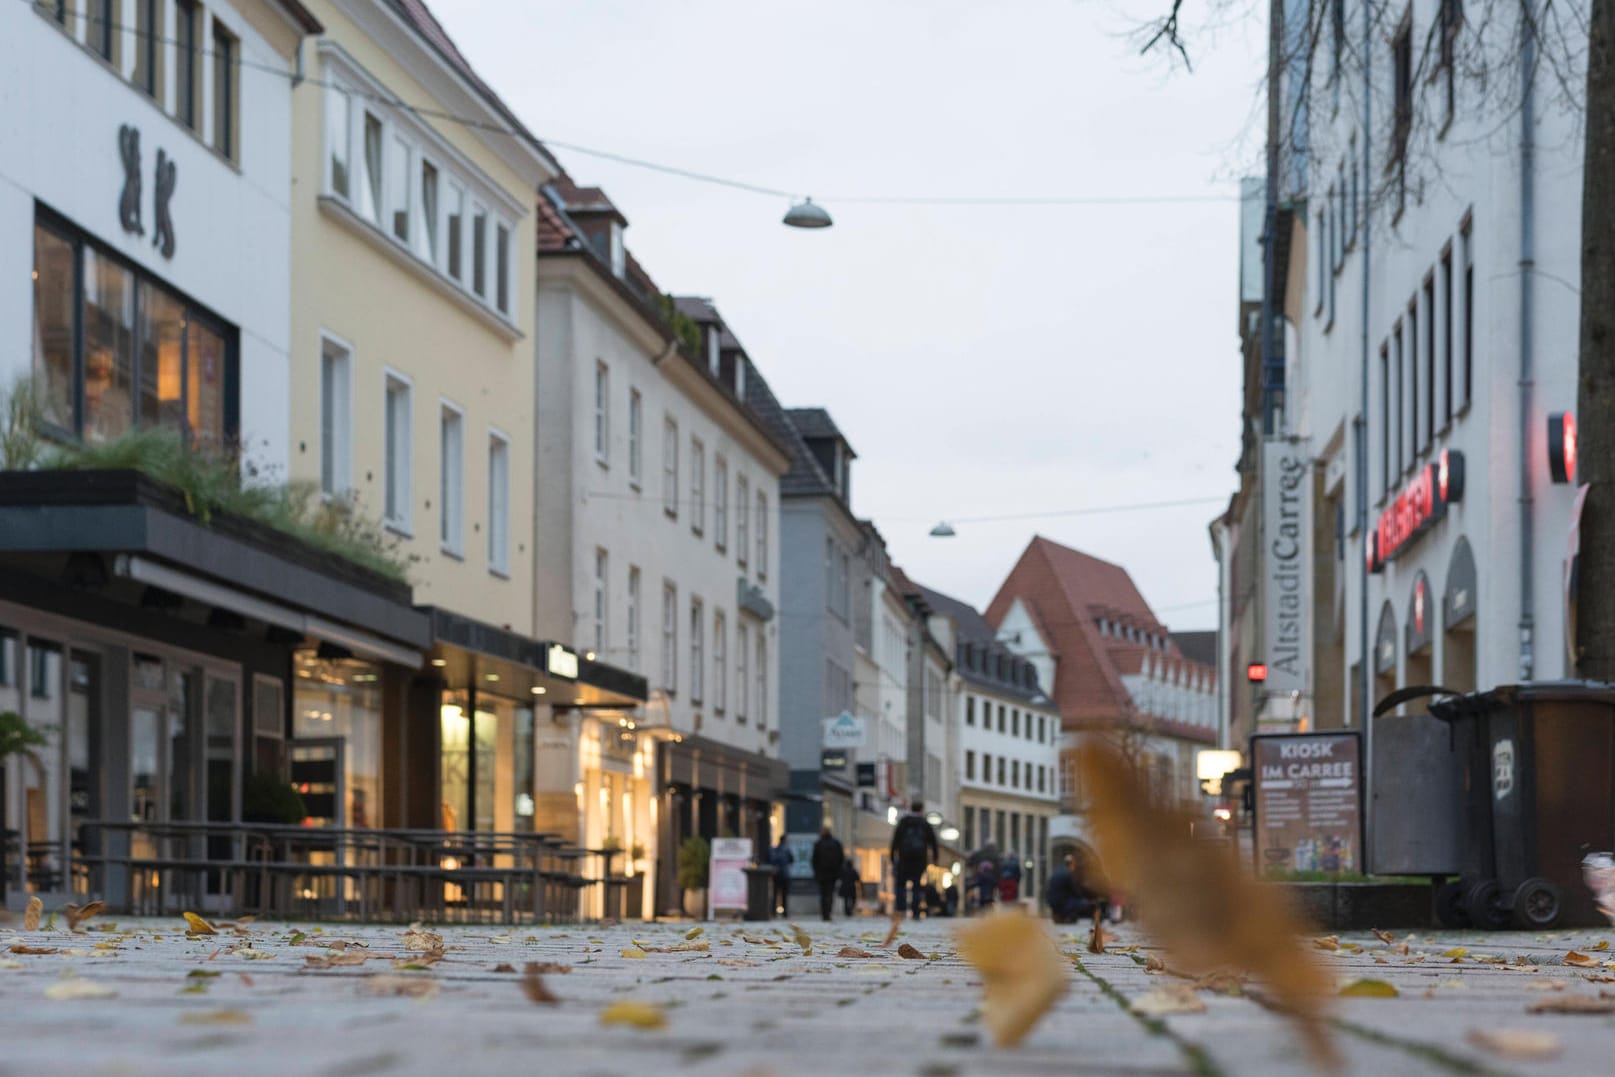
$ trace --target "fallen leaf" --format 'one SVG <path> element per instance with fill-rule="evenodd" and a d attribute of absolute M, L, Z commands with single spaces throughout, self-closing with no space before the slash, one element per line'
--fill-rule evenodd
<path fill-rule="evenodd" d="M 1588 968 L 1596 968 L 1601 966 L 1601 961 L 1584 953 L 1572 950 L 1568 952 L 1562 962 L 1566 965 Z"/>
<path fill-rule="evenodd" d="M 416 977 L 381 974 L 365 978 L 365 987 L 368 993 L 376 995 L 421 998 L 430 998 L 437 993 L 439 986 L 437 980 L 427 977 Z"/>
<path fill-rule="evenodd" d="M 643 1029 L 658 1029 L 666 1026 L 666 1017 L 661 1007 L 654 1004 L 629 1000 L 619 1000 L 601 1011 L 599 1018 L 601 1025 L 623 1025 Z"/>
<path fill-rule="evenodd" d="M 1359 998 L 1397 998 L 1400 993 L 1395 986 L 1383 980 L 1375 979 L 1359 979 L 1341 988 L 1339 992 L 1340 997 Z"/>
<path fill-rule="evenodd" d="M 881 948 L 890 948 L 892 944 L 895 940 L 902 926 L 902 917 L 899 915 L 893 917 L 891 921 L 890 928 L 884 940 L 881 944 Z"/>
<path fill-rule="evenodd" d="M 557 1004 L 560 1000 L 543 983 L 539 963 L 525 963 L 521 985 L 524 993 L 529 1000 L 537 1004 Z"/>
<path fill-rule="evenodd" d="M 58 948 L 52 947 L 37 947 L 24 944 L 13 944 L 10 948 L 11 953 L 25 955 L 42 955 L 55 954 L 59 952 Z"/>
<path fill-rule="evenodd" d="M 1205 975 L 1196 980 L 1194 985 L 1197 990 L 1211 991 L 1218 994 L 1237 997 L 1243 994 L 1244 978 L 1234 972 L 1220 971 Z"/>
<path fill-rule="evenodd" d="M 240 1025 L 254 1023 L 251 1015 L 241 1009 L 219 1009 L 217 1010 L 188 1012 L 181 1015 L 179 1023 L 189 1025 Z"/>
<path fill-rule="evenodd" d="M 1470 951 L 1466 948 L 1462 947 L 1455 947 L 1444 951 L 1440 956 L 1453 959 L 1460 959 L 1468 955 Z"/>
<path fill-rule="evenodd" d="M 322 955 L 316 955 L 310 954 L 305 956 L 305 968 L 316 969 L 349 966 L 358 966 L 363 964 L 368 960 L 370 955 L 361 951 L 345 951 Z"/>
<path fill-rule="evenodd" d="M 1147 992 L 1132 1001 L 1129 1008 L 1135 1013 L 1147 1017 L 1157 1017 L 1180 1014 L 1201 1013 L 1207 1010 L 1205 1003 L 1189 988 L 1180 984 L 1170 984 Z"/>
<path fill-rule="evenodd" d="M 1163 973 L 1166 971 L 1166 964 L 1161 958 L 1155 955 L 1147 955 L 1145 963 L 1146 972 Z"/>
<path fill-rule="evenodd" d="M 546 961 L 544 962 L 529 963 L 528 967 L 534 968 L 540 974 L 546 975 L 553 974 L 566 974 L 572 972 L 572 966 L 558 963 Z"/>
<path fill-rule="evenodd" d="M 1516 1060 L 1543 1060 L 1557 1057 L 1561 1049 L 1560 1041 L 1553 1034 L 1540 1031 L 1513 1029 L 1474 1029 L 1467 1034 L 1469 1042 L 1495 1056 Z"/>
<path fill-rule="evenodd" d="M 1535 1014 L 1541 1013 L 1587 1015 L 1608 1014 L 1615 1013 L 1615 999 L 1572 994 L 1563 994 L 1539 1000 L 1530 1004 L 1527 1008 L 1527 1012 Z"/>
<path fill-rule="evenodd" d="M 677 944 L 671 947 L 667 948 L 667 952 L 709 952 L 711 948 L 710 943 L 705 941 L 691 942 Z"/>
<path fill-rule="evenodd" d="M 1312 940 L 1314 946 L 1320 950 L 1331 951 L 1336 951 L 1340 949 L 1339 937 L 1331 935 L 1326 937 L 1316 938 Z"/>
<path fill-rule="evenodd" d="M 222 974 L 216 970 L 198 969 L 191 969 L 187 974 L 187 978 L 194 979 L 208 979 L 217 978 Z"/>
<path fill-rule="evenodd" d="M 1017 1045 L 1066 990 L 1071 967 L 1040 923 L 1024 912 L 1007 912 L 978 919 L 957 931 L 960 954 L 981 974 L 983 985 L 982 1019 L 998 1047 Z"/>
<path fill-rule="evenodd" d="M 621 950 L 621 956 L 625 958 L 634 959 L 643 959 L 647 956 L 646 951 L 637 947 L 629 947 Z"/>
<path fill-rule="evenodd" d="M 56 982 L 46 989 L 45 996 L 53 1000 L 87 1000 L 106 999 L 116 997 L 117 991 L 105 984 L 89 980 L 75 978 Z"/>
<path fill-rule="evenodd" d="M 245 946 L 233 951 L 244 959 L 251 960 L 267 960 L 271 959 L 275 956 L 274 952 L 258 950 L 249 946 Z"/>
<path fill-rule="evenodd" d="M 8 959 L 0 959 L 0 970 L 18 970 L 26 967 L 25 963 L 20 962 Z"/>
<path fill-rule="evenodd" d="M 698 926 L 692 928 L 684 934 L 685 940 L 693 940 L 700 936 L 704 933 L 704 928 Z"/>
<path fill-rule="evenodd" d="M 186 911 L 182 914 L 188 925 L 188 934 L 209 936 L 218 934 L 216 929 L 198 914 L 190 911 Z"/>
<path fill-rule="evenodd" d="M 1607 951 L 1610 947 L 1610 942 L 1607 940 L 1603 940 L 1595 945 L 1588 948 L 1593 951 Z"/>
<path fill-rule="evenodd" d="M 70 931 L 78 932 L 80 924 L 87 921 L 103 911 L 105 905 L 103 901 L 97 900 L 81 906 L 71 903 L 65 905 L 63 911 Z"/>
<path fill-rule="evenodd" d="M 244 986 L 249 987 L 249 988 L 254 986 L 254 982 L 251 976 L 241 971 L 238 975 Z"/>
<path fill-rule="evenodd" d="M 925 955 L 909 943 L 905 943 L 898 947 L 897 953 L 899 957 L 912 960 L 925 960 Z"/>
<path fill-rule="evenodd" d="M 43 900 L 36 895 L 29 898 L 26 906 L 24 916 L 24 929 L 31 932 L 39 928 L 43 910 Z"/>
<path fill-rule="evenodd" d="M 744 959 L 727 958 L 729 959 L 718 959 L 718 964 L 731 967 L 756 967 L 760 964 L 758 962 Z M 863 956 L 872 956 L 865 953 Z"/>
<path fill-rule="evenodd" d="M 1564 991 L 1567 986 L 1566 981 L 1550 979 L 1535 979 L 1526 982 L 1524 986 L 1527 990 L 1544 991 Z"/>
<path fill-rule="evenodd" d="M 843 947 L 835 956 L 845 958 L 870 958 L 875 956 L 869 952 L 853 946 L 848 945 Z M 732 962 L 724 961 L 719 962 L 723 964 L 729 964 Z M 749 961 L 745 964 L 751 964 Z"/>
<path fill-rule="evenodd" d="M 1380 941 L 1387 945 L 1391 945 L 1395 943 L 1394 935 L 1388 932 L 1377 929 L 1371 929 L 1372 934 Z"/>
<path fill-rule="evenodd" d="M 406 950 L 424 952 L 441 951 L 444 947 L 442 934 L 412 928 L 405 932 L 404 940 Z"/>
<path fill-rule="evenodd" d="M 804 953 L 810 952 L 812 947 L 812 938 L 808 933 L 795 924 L 791 925 L 794 936 L 794 941 L 803 949 Z"/>
<path fill-rule="evenodd" d="M 1586 981 L 1594 983 L 1615 983 L 1615 977 L 1603 975 L 1588 975 L 1583 977 Z"/>
<path fill-rule="evenodd" d="M 515 973 L 515 967 L 508 963 L 501 963 L 493 967 L 492 971 L 496 973 Z M 530 962 L 528 968 L 535 968 Z"/>

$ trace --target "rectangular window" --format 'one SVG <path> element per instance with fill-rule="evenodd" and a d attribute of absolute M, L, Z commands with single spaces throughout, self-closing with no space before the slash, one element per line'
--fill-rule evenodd
<path fill-rule="evenodd" d="M 436 166 L 422 158 L 416 204 L 417 215 L 414 229 L 416 253 L 435 267 L 439 265 L 438 260 L 439 175 Z"/>
<path fill-rule="evenodd" d="M 637 672 L 640 668 L 641 601 L 641 573 L 638 566 L 630 566 L 627 584 L 626 637 L 625 641 L 628 658 L 628 668 Z"/>
<path fill-rule="evenodd" d="M 1380 355 L 1380 373 L 1381 435 L 1380 441 L 1381 459 L 1381 497 L 1388 497 L 1391 489 L 1391 370 L 1389 358 L 1389 342 L 1382 344 Z"/>
<path fill-rule="evenodd" d="M 383 202 L 383 162 L 384 142 L 382 121 L 374 114 L 366 110 L 363 117 L 363 166 L 364 172 L 359 193 L 359 213 L 376 224 L 380 225 Z"/>
<path fill-rule="evenodd" d="M 642 480 L 642 399 L 639 390 L 631 388 L 629 400 L 628 456 L 629 478 L 636 487 Z"/>
<path fill-rule="evenodd" d="M 118 25 L 120 21 L 117 10 L 118 6 L 117 0 L 87 0 L 85 16 L 86 24 L 86 45 L 95 53 L 109 63 L 117 66 Z"/>
<path fill-rule="evenodd" d="M 607 652 L 609 604 L 608 582 L 609 578 L 609 555 L 605 549 L 597 548 L 595 552 L 593 590 L 593 651 L 603 659 Z"/>
<path fill-rule="evenodd" d="M 389 373 L 386 377 L 384 408 L 385 496 L 384 517 L 387 524 L 397 530 L 408 533 L 410 526 L 412 499 L 412 389 L 408 382 Z"/>
<path fill-rule="evenodd" d="M 1394 474 L 1400 477 L 1410 464 L 1405 453 L 1407 439 L 1405 435 L 1407 412 L 1405 406 L 1406 380 L 1406 369 L 1403 327 L 1399 321 L 1393 331 L 1394 389 L 1394 434 L 1396 461 Z"/>
<path fill-rule="evenodd" d="M 501 434 L 491 434 L 489 446 L 489 529 L 488 550 L 490 571 L 502 576 L 509 574 L 509 441 Z"/>
<path fill-rule="evenodd" d="M 1391 154 L 1392 164 L 1400 164 L 1404 159 L 1412 118 L 1412 53 L 1411 18 L 1405 20 L 1392 39 L 1393 109 L 1393 124 Z"/>
<path fill-rule="evenodd" d="M 976 772 L 976 753 L 972 750 L 966 750 L 965 755 L 965 776 L 966 780 L 975 780 Z"/>
<path fill-rule="evenodd" d="M 1012 787 L 1020 787 L 1021 781 L 1020 764 L 1018 760 L 1011 760 L 1011 778 L 1010 783 Z"/>
<path fill-rule="evenodd" d="M 132 75 L 134 84 L 149 96 L 157 98 L 163 84 L 161 67 L 163 32 L 160 0 L 136 0 L 135 15 L 134 67 Z"/>
<path fill-rule="evenodd" d="M 1462 21 L 1462 0 L 1440 0 L 1438 18 L 1440 35 L 1439 48 L 1439 68 L 1443 84 L 1444 111 L 1443 128 L 1451 122 L 1455 114 L 1455 43 Z"/>
<path fill-rule="evenodd" d="M 713 708 L 716 713 L 722 714 L 727 708 L 727 628 L 725 613 L 720 610 L 714 612 L 713 639 Z"/>
<path fill-rule="evenodd" d="M 670 416 L 664 420 L 664 437 L 662 453 L 664 510 L 670 516 L 676 518 L 678 512 L 679 494 L 679 433 L 677 424 Z"/>
<path fill-rule="evenodd" d="M 509 314 L 510 254 L 510 244 L 511 232 L 509 227 L 501 223 L 496 226 L 495 262 L 495 304 L 498 311 L 505 314 Z"/>
<path fill-rule="evenodd" d="M 442 550 L 456 557 L 463 557 L 463 416 L 459 409 L 444 402 L 440 414 L 440 539 Z"/>
<path fill-rule="evenodd" d="M 662 684 L 666 691 L 673 694 L 677 688 L 677 595 L 676 588 L 670 584 L 664 584 L 662 612 Z"/>
<path fill-rule="evenodd" d="M 755 569 L 759 579 L 766 579 L 768 570 L 768 501 L 765 493 L 759 491 L 757 498 L 756 530 L 757 536 L 757 553 Z"/>
<path fill-rule="evenodd" d="M 1315 316 L 1322 317 L 1326 308 L 1329 285 L 1327 261 L 1325 216 L 1320 208 L 1315 214 L 1316 251 L 1316 279 L 1317 299 L 1315 309 Z"/>
<path fill-rule="evenodd" d="M 724 457 L 716 455 L 714 463 L 714 515 L 713 519 L 715 546 L 720 552 L 726 550 L 728 539 L 728 464 Z"/>
<path fill-rule="evenodd" d="M 447 271 L 450 277 L 456 281 L 463 281 L 465 190 L 451 181 L 449 188 L 445 236 Z"/>
<path fill-rule="evenodd" d="M 699 704 L 704 700 L 704 663 L 705 659 L 704 636 L 704 607 L 700 598 L 692 598 L 690 609 L 690 698 L 692 703 Z"/>
<path fill-rule="evenodd" d="M 769 710 L 767 652 L 766 633 L 760 628 L 756 635 L 756 648 L 755 657 L 757 692 L 756 703 L 757 723 L 760 729 L 766 727 Z"/>
<path fill-rule="evenodd" d="M 198 94 L 197 90 L 199 21 L 200 15 L 195 0 L 175 0 L 175 117 L 185 126 L 195 129 L 199 122 Z"/>
<path fill-rule="evenodd" d="M 471 265 L 472 287 L 474 294 L 480 298 L 486 298 L 487 248 L 487 211 L 480 205 L 474 205 L 473 210 L 471 236 Z"/>
<path fill-rule="evenodd" d="M 1419 318 L 1416 293 L 1407 310 L 1407 338 L 1406 373 L 1408 389 L 1406 435 L 1408 440 L 1407 463 L 1410 470 L 1415 466 L 1421 444 L 1420 415 L 1421 376 Z"/>
<path fill-rule="evenodd" d="M 403 139 L 395 137 L 391 143 L 390 156 L 386 166 L 390 179 L 390 205 L 392 234 L 398 239 L 407 243 L 409 239 L 412 146 Z"/>
<path fill-rule="evenodd" d="M 1425 329 L 1424 350 L 1425 411 L 1423 437 L 1421 448 L 1428 449 L 1434 436 L 1436 425 L 1436 402 L 1437 390 L 1436 367 L 1436 326 L 1435 283 L 1433 276 L 1426 278 L 1423 288 L 1424 324 Z"/>
<path fill-rule="evenodd" d="M 1454 412 L 1454 383 L 1453 372 L 1454 341 L 1452 253 L 1449 247 L 1442 254 L 1440 264 L 1440 294 L 1442 327 L 1442 380 L 1443 388 L 1442 399 L 1443 428 L 1451 424 Z"/>
<path fill-rule="evenodd" d="M 325 133 L 328 168 L 327 181 L 330 192 L 345 199 L 351 196 L 350 173 L 351 147 L 351 114 L 352 100 L 348 92 L 339 87 L 331 86 L 325 92 Z"/>
<path fill-rule="evenodd" d="M 749 626 L 742 617 L 736 628 L 736 681 L 735 714 L 738 722 L 744 724 L 747 720 L 750 691 L 750 656 L 751 639 Z"/>
<path fill-rule="evenodd" d="M 609 372 L 605 363 L 597 361 L 594 382 L 593 446 L 596 460 L 602 464 L 608 464 L 609 432 Z"/>
<path fill-rule="evenodd" d="M 824 547 L 823 567 L 824 575 L 824 588 L 826 607 L 831 613 L 838 613 L 837 598 L 839 591 L 836 585 L 835 575 L 836 548 L 833 538 L 826 537 Z"/>
<path fill-rule="evenodd" d="M 989 783 L 993 782 L 993 757 L 991 753 L 983 752 L 982 757 L 982 781 Z"/>
<path fill-rule="evenodd" d="M 1474 276 L 1471 225 L 1466 221 L 1460 233 L 1462 278 L 1462 406 L 1467 408 L 1472 399 L 1473 381 L 1474 307 Z"/>
<path fill-rule="evenodd" d="M 1011 734 L 1016 737 L 1020 737 L 1020 713 L 1018 709 L 1012 709 L 1011 714 Z"/>
<path fill-rule="evenodd" d="M 83 325 L 84 343 L 83 412 L 82 437 L 89 443 L 109 442 L 128 432 L 135 425 L 136 275 L 122 264 L 87 245 L 83 250 Z"/>
<path fill-rule="evenodd" d="M 840 551 L 839 555 L 838 574 L 837 582 L 839 587 L 841 612 L 843 619 L 849 618 L 851 611 L 851 586 L 850 555 L 845 551 Z"/>
<path fill-rule="evenodd" d="M 751 502 L 749 480 L 745 474 L 739 474 L 736 479 L 736 504 L 737 508 L 735 542 L 737 564 L 744 569 L 748 563 L 750 540 L 750 528 L 749 523 Z"/>
<path fill-rule="evenodd" d="M 997 760 L 996 780 L 999 785 L 1006 785 L 1006 759 L 1000 755 Z"/>
<path fill-rule="evenodd" d="M 352 371 L 351 354 L 347 348 L 332 338 L 322 338 L 321 373 L 321 492 L 332 497 L 345 497 L 352 488 L 351 469 L 352 452 L 351 439 L 352 418 L 351 403 L 351 383 Z"/>
<path fill-rule="evenodd" d="M 690 498 L 690 514 L 692 531 L 698 535 L 703 534 L 705 523 L 705 459 L 704 446 L 701 440 L 692 436 L 691 441 Z"/>
<path fill-rule="evenodd" d="M 238 155 L 237 134 L 237 57 L 238 43 L 236 38 L 215 19 L 212 24 L 213 64 L 213 148 L 227 158 L 235 161 Z"/>

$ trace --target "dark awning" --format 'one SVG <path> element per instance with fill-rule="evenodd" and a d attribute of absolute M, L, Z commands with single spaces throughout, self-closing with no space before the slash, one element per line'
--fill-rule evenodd
<path fill-rule="evenodd" d="M 734 794 L 750 800 L 771 801 L 782 799 L 787 793 L 790 781 L 790 769 L 784 761 L 753 752 L 748 752 L 699 735 L 684 735 L 681 739 L 663 743 L 659 748 L 658 770 L 663 786 L 678 785 L 715 791 L 721 794 Z"/>
<path fill-rule="evenodd" d="M 532 697 L 535 703 L 585 708 L 631 708 L 644 703 L 649 696 L 645 677 L 589 659 L 563 644 L 538 640 L 437 607 L 422 607 L 419 611 L 430 619 L 432 634 L 430 661 L 451 688 L 465 688 L 475 683 L 478 688 L 517 698 Z"/>

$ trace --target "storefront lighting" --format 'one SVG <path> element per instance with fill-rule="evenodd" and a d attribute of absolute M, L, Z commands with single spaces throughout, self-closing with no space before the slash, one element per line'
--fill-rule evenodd
<path fill-rule="evenodd" d="M 574 784 L 574 793 L 575 797 L 580 798 L 583 796 L 584 788 L 582 781 Z"/>
<path fill-rule="evenodd" d="M 592 651 L 586 652 L 584 656 L 586 660 L 592 662 L 596 660 L 596 652 Z"/>
<path fill-rule="evenodd" d="M 497 683 L 500 679 L 499 675 L 495 673 L 490 673 L 485 675 L 485 680 L 491 683 Z"/>
<path fill-rule="evenodd" d="M 1551 414 L 1548 418 L 1548 454 L 1552 481 L 1557 484 L 1571 483 L 1575 481 L 1577 456 L 1577 431 L 1573 413 L 1566 411 Z"/>
<path fill-rule="evenodd" d="M 894 805 L 888 807 L 886 816 L 888 824 L 895 826 L 899 818 L 899 809 Z"/>
<path fill-rule="evenodd" d="M 1224 808 L 1218 808 L 1214 810 L 1214 816 L 1221 821 L 1229 821 L 1232 817 L 1232 813 L 1230 809 Z"/>
<path fill-rule="evenodd" d="M 546 693 L 547 689 L 542 686 L 535 686 L 531 688 L 531 693 L 534 695 L 542 695 Z"/>
<path fill-rule="evenodd" d="M 637 727 L 635 722 L 631 720 L 626 722 L 627 729 L 632 730 L 636 729 Z"/>
<path fill-rule="evenodd" d="M 927 813 L 925 817 L 927 822 L 934 827 L 940 826 L 943 822 L 943 817 L 941 813 L 936 811 L 932 811 Z"/>
<path fill-rule="evenodd" d="M 958 861 L 954 861 L 951 866 L 951 873 L 956 877 L 962 876 L 963 872 L 963 867 L 962 863 Z"/>
<path fill-rule="evenodd" d="M 442 668 L 447 665 L 447 660 L 443 658 L 433 658 L 430 663 L 433 667 Z"/>
<path fill-rule="evenodd" d="M 943 841 L 952 843 L 959 840 L 961 832 L 958 827 L 950 825 L 942 828 L 938 833 L 939 838 Z"/>

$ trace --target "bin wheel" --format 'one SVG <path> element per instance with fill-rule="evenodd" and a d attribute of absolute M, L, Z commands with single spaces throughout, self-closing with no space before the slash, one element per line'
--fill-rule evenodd
<path fill-rule="evenodd" d="M 1464 887 L 1460 881 L 1449 881 L 1438 888 L 1435 897 L 1435 913 L 1438 921 L 1444 928 L 1459 929 L 1472 927 L 1470 919 L 1464 905 Z"/>
<path fill-rule="evenodd" d="M 1560 917 L 1563 897 L 1561 888 L 1546 879 L 1535 877 L 1525 881 L 1516 890 L 1513 897 L 1513 917 L 1515 925 L 1521 928 L 1536 929 L 1552 926 Z"/>
<path fill-rule="evenodd" d="M 1509 901 L 1505 900 L 1498 880 L 1487 879 L 1474 883 L 1465 894 L 1464 907 L 1473 925 L 1486 930 L 1502 930 L 1510 925 L 1512 912 Z"/>

